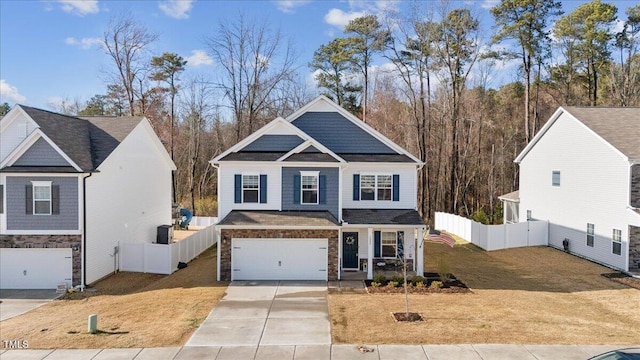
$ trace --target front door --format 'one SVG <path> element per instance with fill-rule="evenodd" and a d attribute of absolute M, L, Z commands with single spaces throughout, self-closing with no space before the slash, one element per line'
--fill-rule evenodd
<path fill-rule="evenodd" d="M 358 232 L 343 232 L 342 252 L 343 258 L 342 269 L 358 269 Z"/>

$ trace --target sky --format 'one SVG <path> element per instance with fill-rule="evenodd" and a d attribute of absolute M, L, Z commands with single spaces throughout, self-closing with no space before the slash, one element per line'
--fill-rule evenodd
<path fill-rule="evenodd" d="M 405 13 L 409 3 L 401 1 L 352 0 L 348 1 L 302 0 L 263 1 L 165 0 L 111 1 L 101 0 L 0 0 L 0 103 L 8 102 L 11 106 L 18 103 L 45 109 L 55 109 L 55 105 L 63 101 L 79 101 L 83 103 L 95 95 L 106 93 L 107 74 L 114 67 L 100 45 L 100 40 L 110 21 L 114 18 L 128 12 L 151 32 L 158 34 L 158 40 L 150 47 L 155 56 L 169 51 L 180 55 L 189 62 L 182 78 L 215 75 L 219 65 L 207 54 L 206 39 L 214 35 L 220 21 L 232 21 L 241 14 L 247 18 L 267 22 L 280 30 L 284 36 L 290 39 L 298 53 L 297 62 L 300 74 L 312 84 L 312 73 L 308 66 L 315 50 L 342 34 L 342 30 L 349 20 L 368 14 L 379 14 L 388 9 L 395 9 Z M 492 30 L 492 18 L 488 9 L 497 4 L 499 0 L 460 0 L 451 2 L 451 6 L 471 8 L 480 20 L 482 32 L 488 39 Z M 625 18 L 624 11 L 638 2 L 631 0 L 612 1 L 618 8 L 618 18 Z M 567 13 L 586 1 L 576 0 L 564 0 L 562 9 Z M 384 66 L 384 59 L 378 58 L 376 66 Z"/>

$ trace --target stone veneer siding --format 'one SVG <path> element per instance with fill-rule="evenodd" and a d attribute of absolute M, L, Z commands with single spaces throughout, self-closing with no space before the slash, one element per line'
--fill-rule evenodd
<path fill-rule="evenodd" d="M 231 281 L 231 239 L 236 238 L 255 238 L 276 239 L 280 238 L 284 239 L 293 238 L 328 239 L 328 257 L 327 261 L 328 267 L 328 281 L 334 281 L 338 279 L 338 230 L 318 230 L 308 229 L 294 230 L 272 229 L 221 229 L 220 256 L 220 279 L 223 281 Z"/>
<path fill-rule="evenodd" d="M 632 166 L 631 171 L 630 197 L 630 205 L 637 208 L 640 208 L 640 164 Z"/>
<path fill-rule="evenodd" d="M 0 248 L 75 248 L 78 250 L 72 251 L 72 268 L 73 266 L 72 282 L 73 286 L 81 285 L 81 273 L 82 269 L 81 258 L 81 250 L 82 244 L 81 235 L 2 235 L 0 238 Z"/>
<path fill-rule="evenodd" d="M 629 226 L 629 271 L 637 272 L 640 271 L 640 227 L 633 226 Z"/>

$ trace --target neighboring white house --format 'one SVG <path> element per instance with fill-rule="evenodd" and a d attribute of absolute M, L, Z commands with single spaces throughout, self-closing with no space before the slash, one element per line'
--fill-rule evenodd
<path fill-rule="evenodd" d="M 560 107 L 515 160 L 520 166 L 520 187 L 518 200 L 509 195 L 502 199 L 507 207 L 519 203 L 519 222 L 535 219 L 549 221 L 549 245 L 562 249 L 564 240 L 570 252 L 623 271 L 639 272 L 640 262 L 640 108 L 602 108 Z"/>
<path fill-rule="evenodd" d="M 117 268 L 119 243 L 123 241 L 155 242 L 157 226 L 171 223 L 171 173 L 175 166 L 147 120 L 142 117 L 72 117 L 17 104 L 0 122 L 0 288 L 55 288 L 58 284 L 79 285 L 90 284 L 114 272 Z"/>
<path fill-rule="evenodd" d="M 218 249 L 218 277 L 223 280 L 260 279 L 301 279 L 338 280 L 343 271 L 362 272 L 371 279 L 374 267 L 395 266 L 404 255 L 414 269 L 422 270 L 422 235 L 425 225 L 417 210 L 417 171 L 424 163 L 324 96 L 320 96 L 285 119 L 277 118 L 211 161 L 218 172 L 218 226 L 220 245 Z"/>

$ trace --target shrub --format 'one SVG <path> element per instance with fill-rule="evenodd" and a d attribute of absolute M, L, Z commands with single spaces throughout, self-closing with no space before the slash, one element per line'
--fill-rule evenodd
<path fill-rule="evenodd" d="M 399 286 L 399 282 L 393 281 L 389 281 L 387 285 L 388 287 L 393 288 L 397 287 Z"/>
<path fill-rule="evenodd" d="M 426 286 L 425 287 L 425 282 L 421 281 L 417 282 L 415 284 L 416 289 L 417 288 L 425 288 Z"/>
<path fill-rule="evenodd" d="M 380 274 L 376 274 L 375 276 L 374 274 L 372 281 L 375 282 L 382 284 L 385 284 L 387 281 L 386 277 L 384 275 Z"/>
<path fill-rule="evenodd" d="M 445 259 L 444 258 L 440 258 L 438 262 L 438 273 L 442 282 L 446 282 L 450 279 L 451 275 L 451 271 L 449 266 Z"/>
<path fill-rule="evenodd" d="M 438 289 L 442 288 L 443 284 L 443 282 L 439 281 L 432 281 L 429 287 L 433 289 Z"/>
<path fill-rule="evenodd" d="M 399 283 L 400 284 L 404 284 L 404 277 L 400 275 L 394 275 L 391 279 L 390 281 Z"/>
<path fill-rule="evenodd" d="M 478 210 L 474 212 L 471 216 L 472 220 L 485 225 L 489 224 L 489 218 L 488 216 L 483 209 L 478 209 Z"/>
<path fill-rule="evenodd" d="M 424 277 L 420 276 L 414 276 L 411 280 L 412 285 L 417 286 L 417 283 L 422 282 L 424 286 L 424 284 L 426 281 L 426 279 Z"/>
<path fill-rule="evenodd" d="M 381 286 L 381 283 L 379 282 L 372 281 L 371 283 L 371 287 L 372 287 L 376 288 Z"/>

